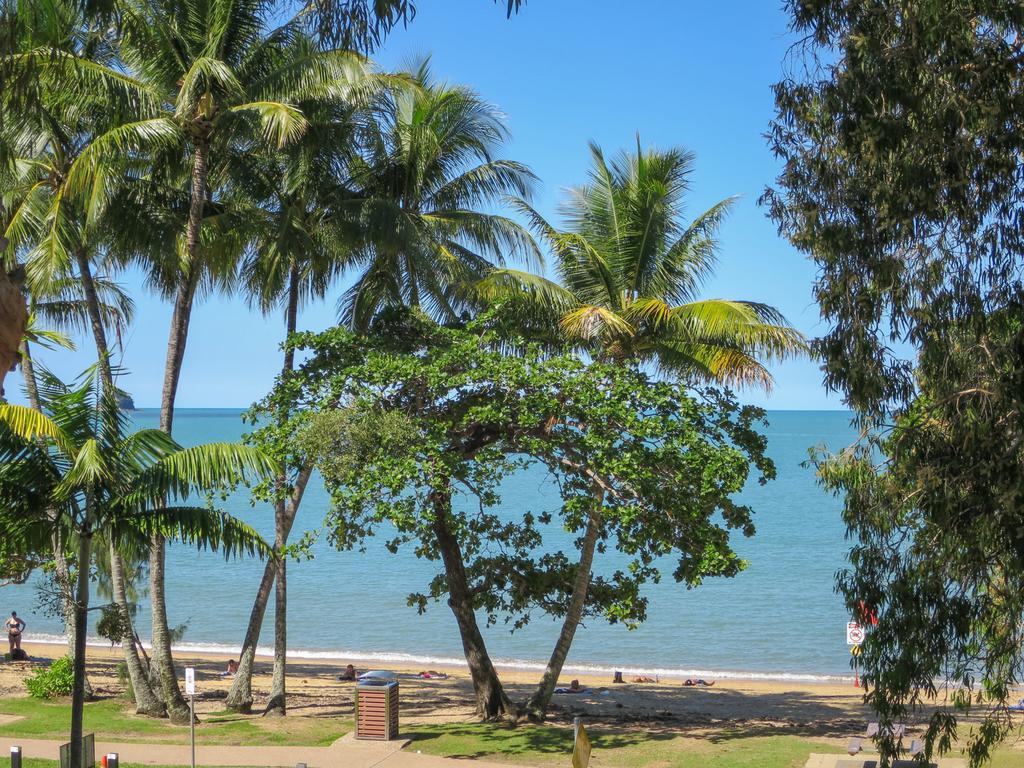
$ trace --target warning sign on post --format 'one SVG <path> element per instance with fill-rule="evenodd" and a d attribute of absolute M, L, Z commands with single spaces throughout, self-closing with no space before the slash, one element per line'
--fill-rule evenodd
<path fill-rule="evenodd" d="M 195 695 L 195 672 L 194 668 L 185 668 L 185 691 L 186 695 Z"/>
<path fill-rule="evenodd" d="M 858 622 L 848 622 L 846 632 L 846 641 L 848 645 L 855 646 L 859 646 L 864 642 L 865 636 L 864 628 Z"/>

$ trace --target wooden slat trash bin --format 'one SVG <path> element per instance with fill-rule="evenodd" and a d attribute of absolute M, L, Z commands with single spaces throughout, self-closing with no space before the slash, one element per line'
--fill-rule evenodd
<path fill-rule="evenodd" d="M 361 676 L 356 688 L 355 716 L 356 724 L 356 739 L 390 740 L 398 738 L 399 718 L 399 684 L 392 672 L 390 675 Z"/>

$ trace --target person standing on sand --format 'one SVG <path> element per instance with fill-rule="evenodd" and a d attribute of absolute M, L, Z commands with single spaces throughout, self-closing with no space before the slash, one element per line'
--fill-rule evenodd
<path fill-rule="evenodd" d="M 16 649 L 21 650 L 21 639 L 22 633 L 26 627 L 26 623 L 18 617 L 16 611 L 12 611 L 10 618 L 6 620 L 4 625 L 8 632 L 10 652 L 13 659 Z"/>

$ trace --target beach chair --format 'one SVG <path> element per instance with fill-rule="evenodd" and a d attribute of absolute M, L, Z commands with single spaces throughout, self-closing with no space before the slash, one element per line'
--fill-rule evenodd
<path fill-rule="evenodd" d="M 909 757 L 915 758 L 924 753 L 925 749 L 925 742 L 921 739 L 913 739 L 909 749 Z"/>
<path fill-rule="evenodd" d="M 880 731 L 880 727 L 878 722 L 870 722 L 867 727 L 866 732 L 866 738 L 873 738 L 877 736 Z"/>
<path fill-rule="evenodd" d="M 849 755 L 854 756 L 863 751 L 863 744 L 861 738 L 851 738 L 848 744 L 847 750 Z"/>

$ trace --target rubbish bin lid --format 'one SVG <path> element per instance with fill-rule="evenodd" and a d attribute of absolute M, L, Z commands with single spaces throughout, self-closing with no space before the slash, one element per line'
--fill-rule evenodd
<path fill-rule="evenodd" d="M 382 670 L 372 670 L 358 676 L 359 685 L 385 685 L 397 683 L 398 677 L 396 673 L 392 671 Z"/>

